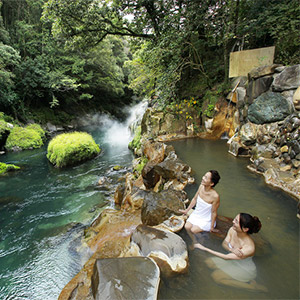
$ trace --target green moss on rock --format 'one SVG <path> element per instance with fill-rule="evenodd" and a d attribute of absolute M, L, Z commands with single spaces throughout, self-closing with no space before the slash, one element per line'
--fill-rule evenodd
<path fill-rule="evenodd" d="M 43 141 L 44 140 L 46 139 L 46 134 L 45 132 L 39 124 L 33 123 L 35 124 L 31 124 L 25 127 L 28 129 L 31 129 L 37 131 L 40 135 Z"/>
<path fill-rule="evenodd" d="M 12 164 L 7 164 L 0 162 L 0 174 L 3 174 L 7 172 L 15 170 L 19 170 L 21 168 L 17 166 Z"/>
<path fill-rule="evenodd" d="M 58 135 L 51 140 L 48 146 L 47 153 L 47 157 L 50 162 L 57 167 L 63 167 L 77 164 L 92 158 L 96 156 L 100 151 L 100 149 L 93 139 L 92 136 L 87 133 L 81 132 L 74 132 L 72 133 L 65 133 Z"/>
<path fill-rule="evenodd" d="M 136 149 L 140 149 L 141 147 L 141 126 L 138 126 L 135 131 L 135 134 L 133 140 L 128 144 L 128 148 L 132 150 Z"/>
<path fill-rule="evenodd" d="M 8 137 L 6 142 L 5 147 L 8 150 L 20 150 L 31 149 L 40 148 L 43 144 L 42 136 L 41 136 L 40 132 L 35 129 L 31 128 L 26 128 L 15 126 L 11 131 Z"/>

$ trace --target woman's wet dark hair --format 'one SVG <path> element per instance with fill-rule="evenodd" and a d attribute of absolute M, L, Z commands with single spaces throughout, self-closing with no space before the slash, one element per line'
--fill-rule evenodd
<path fill-rule="evenodd" d="M 256 233 L 260 230 L 262 225 L 261 224 L 260 220 L 255 216 L 252 217 L 250 214 L 244 213 L 240 213 L 240 227 L 242 228 L 246 228 L 250 229 L 246 232 L 249 234 Z"/>
<path fill-rule="evenodd" d="M 211 173 L 211 182 L 214 184 L 213 187 L 216 186 L 220 179 L 220 176 L 218 172 L 219 171 L 213 170 L 208 171 Z"/>

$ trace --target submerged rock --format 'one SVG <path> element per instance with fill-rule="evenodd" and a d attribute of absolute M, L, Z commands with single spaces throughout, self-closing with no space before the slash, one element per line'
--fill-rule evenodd
<path fill-rule="evenodd" d="M 109 299 L 113 300 L 124 299 L 157 299 L 158 290 L 160 278 L 160 271 L 157 265 L 152 259 L 145 257 L 124 257 L 122 258 L 116 258 L 100 259 L 96 261 L 92 278 L 92 287 L 94 299 Z"/>

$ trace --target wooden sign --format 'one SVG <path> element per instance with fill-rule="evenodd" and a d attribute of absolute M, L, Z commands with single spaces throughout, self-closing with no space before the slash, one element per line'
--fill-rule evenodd
<path fill-rule="evenodd" d="M 249 50 L 239 51 L 230 53 L 229 74 L 229 78 L 241 76 L 246 76 L 253 69 L 262 66 L 268 65 L 272 65 L 273 63 L 275 50 L 275 46 L 271 46 L 273 47 L 268 47 Z"/>

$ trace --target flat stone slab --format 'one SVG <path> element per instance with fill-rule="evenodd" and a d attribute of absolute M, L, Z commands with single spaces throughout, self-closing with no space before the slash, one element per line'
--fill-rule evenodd
<path fill-rule="evenodd" d="M 96 260 L 92 282 L 92 287 L 94 298 L 97 300 L 103 299 L 110 300 L 128 299 L 137 300 L 152 300 L 157 299 L 158 290 L 160 278 L 160 271 L 157 265 L 151 258 L 143 257 L 123 257 L 121 258 L 112 258 Z"/>

